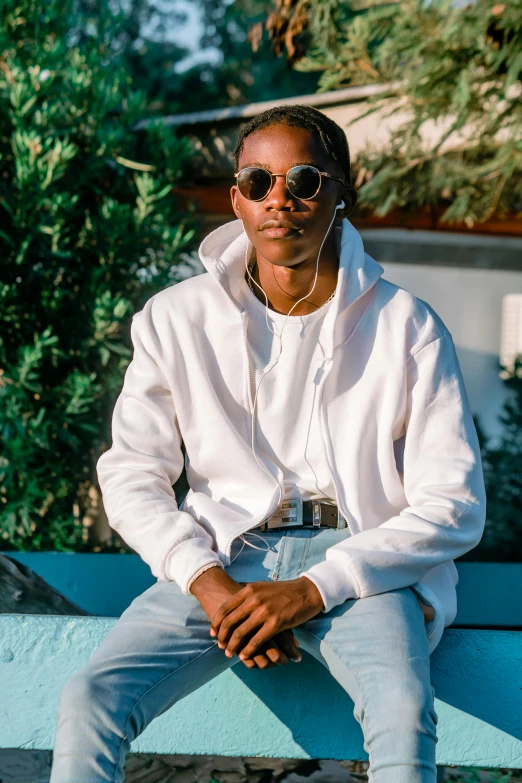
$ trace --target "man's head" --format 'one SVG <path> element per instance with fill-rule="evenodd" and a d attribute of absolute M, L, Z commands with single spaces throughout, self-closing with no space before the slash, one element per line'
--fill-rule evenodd
<path fill-rule="evenodd" d="M 235 215 L 242 220 L 247 234 L 259 254 L 275 266 L 295 266 L 317 253 L 339 202 L 344 199 L 345 208 L 336 210 L 337 217 L 348 216 L 355 206 L 357 199 L 356 191 L 351 184 L 349 148 L 344 131 L 332 120 L 315 108 L 299 105 L 288 105 L 273 108 L 252 118 L 241 131 L 234 152 L 236 173 L 245 168 L 257 165 L 275 174 L 285 174 L 291 167 L 309 163 L 332 177 L 323 177 L 320 189 L 312 199 L 304 200 L 297 197 L 288 189 L 284 176 L 274 177 L 268 196 L 254 202 L 244 196 L 235 184 L 230 190 Z M 276 236 L 276 231 L 265 228 L 268 221 L 286 224 L 293 227 L 285 236 Z"/>

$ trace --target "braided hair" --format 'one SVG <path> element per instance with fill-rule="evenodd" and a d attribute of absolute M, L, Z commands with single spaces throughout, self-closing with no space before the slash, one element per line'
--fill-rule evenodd
<path fill-rule="evenodd" d="M 251 118 L 240 131 L 233 154 L 237 170 L 239 164 L 239 160 L 246 137 L 252 133 L 272 125 L 280 124 L 297 127 L 316 133 L 320 139 L 328 156 L 336 162 L 343 173 L 346 185 L 351 183 L 350 157 L 348 142 L 344 131 L 337 123 L 320 111 L 310 106 L 286 104 L 271 108 Z"/>

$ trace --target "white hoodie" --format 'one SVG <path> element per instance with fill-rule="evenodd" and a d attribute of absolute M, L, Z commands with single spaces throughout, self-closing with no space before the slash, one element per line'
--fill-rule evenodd
<path fill-rule="evenodd" d="M 352 535 L 326 550 L 326 560 L 306 570 L 326 600 L 325 613 L 344 601 L 411 586 L 424 602 L 434 606 L 435 616 L 427 628 L 430 653 L 438 645 L 444 628 L 455 621 L 457 570 L 453 561 L 475 547 L 484 534 L 486 497 L 478 440 L 452 337 L 430 305 L 382 277 L 384 268 L 364 252 L 361 236 L 347 219 L 343 219 L 338 287 L 323 324 L 325 356 L 317 368 L 319 420 L 338 504 Z M 158 580 L 176 581 L 185 594 L 191 578 L 210 564 L 229 566 L 232 541 L 273 514 L 279 499 L 278 481 L 259 466 L 251 450 L 252 407 L 246 334 L 248 315 L 240 303 L 248 238 L 239 219 L 213 230 L 200 245 L 200 258 L 207 272 L 168 287 L 149 299 L 130 324 L 134 353 L 112 416 L 112 447 L 99 458 L 97 471 L 109 524 L 142 557 Z M 179 509 L 172 486 L 183 471 L 182 441 L 190 491 Z"/>

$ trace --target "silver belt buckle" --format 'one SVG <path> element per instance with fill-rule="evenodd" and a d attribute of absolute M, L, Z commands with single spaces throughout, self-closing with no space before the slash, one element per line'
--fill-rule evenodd
<path fill-rule="evenodd" d="M 321 526 L 322 518 L 322 507 L 320 501 L 315 501 L 317 502 L 312 502 L 313 516 L 312 524 L 314 528 Z"/>
<path fill-rule="evenodd" d="M 281 504 L 271 517 L 266 520 L 266 529 L 294 527 L 303 526 L 303 507 L 301 499 L 285 501 Z"/>
<path fill-rule="evenodd" d="M 312 501 L 312 527 L 317 528 L 322 526 L 327 527 L 333 527 L 332 525 L 327 523 L 326 519 L 332 519 L 334 513 L 329 509 L 336 508 L 336 528 L 339 529 L 346 527 L 346 523 L 340 511 L 339 507 L 334 504 L 321 501 Z"/>

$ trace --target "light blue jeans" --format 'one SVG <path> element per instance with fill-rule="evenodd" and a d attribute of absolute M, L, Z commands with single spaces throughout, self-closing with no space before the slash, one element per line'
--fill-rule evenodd
<path fill-rule="evenodd" d="M 185 696 L 231 666 L 242 664 L 236 655 L 228 659 L 209 632 L 211 624 L 196 597 L 183 594 L 175 582 L 158 581 L 129 605 L 84 668 L 66 682 L 60 697 L 53 762 L 50 783 L 122 783 L 124 762 L 132 741 L 159 715 Z M 348 600 L 327 613 L 320 613 L 292 630 L 301 647 L 325 666 L 354 702 L 354 715 L 362 728 L 365 750 L 369 755 L 369 783 L 436 783 L 437 775 L 435 756 L 437 716 L 434 707 L 434 692 L 430 680 L 430 661 L 424 616 L 414 591 L 408 587 L 361 599 Z M 240 539 L 234 540 L 228 573 L 238 582 L 296 579 L 304 570 L 325 559 L 326 549 L 351 534 L 347 529 L 292 529 L 246 534 L 249 546 Z"/>

